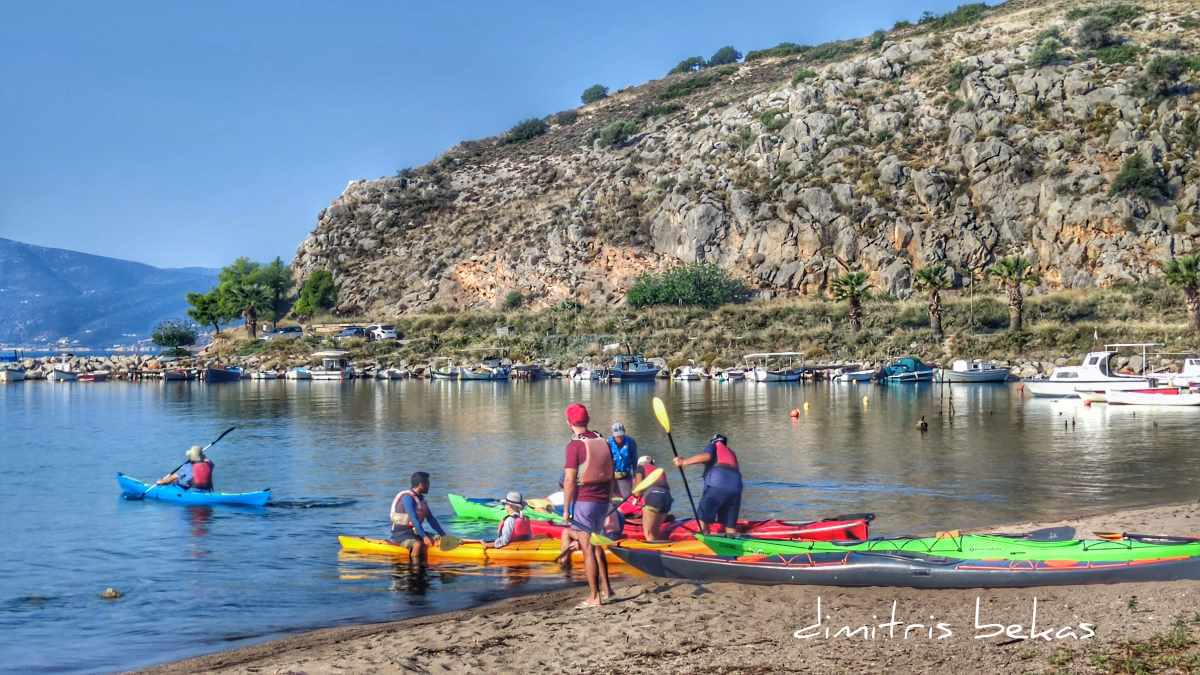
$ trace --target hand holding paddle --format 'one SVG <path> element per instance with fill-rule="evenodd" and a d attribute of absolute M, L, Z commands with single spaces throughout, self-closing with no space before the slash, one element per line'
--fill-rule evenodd
<path fill-rule="evenodd" d="M 657 419 L 667 434 L 674 457 L 678 460 L 679 456 L 671 432 L 670 420 L 666 410 L 662 399 L 658 397 L 654 397 L 652 405 Z M 699 524 L 700 521 L 694 499 L 683 468 L 679 467 L 684 486 L 693 512 L 694 517 Z"/>
<path fill-rule="evenodd" d="M 202 452 L 206 451 L 238 427 L 234 426 L 229 428 L 219 435 L 218 437 L 203 448 Z M 137 499 L 142 499 L 160 485 L 156 483 L 147 489 L 140 495 L 134 498 Z M 172 470 L 166 475 L 174 475 L 187 463 L 186 459 L 185 461 Z"/>

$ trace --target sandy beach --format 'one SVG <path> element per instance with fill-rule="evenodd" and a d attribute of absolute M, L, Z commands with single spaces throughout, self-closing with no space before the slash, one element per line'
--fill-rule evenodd
<path fill-rule="evenodd" d="M 626 576 L 617 585 L 618 598 L 598 610 L 572 609 L 584 591 L 577 589 L 507 600 L 468 610 L 389 623 L 315 631 L 259 645 L 163 665 L 147 672 L 295 673 L 478 672 L 861 672 L 867 670 L 892 672 L 1130 672 L 1176 668 L 1184 673 L 1200 664 L 1200 585 L 1193 581 L 1024 589 L 923 591 L 901 588 L 772 587 L 695 583 Z M 1191 503 L 1072 518 L 1057 522 L 998 525 L 1006 531 L 1061 525 L 1075 526 L 1081 536 L 1094 530 L 1200 534 L 1200 504 Z M 848 637 L 839 628 L 876 627 Z M 821 606 L 821 623 L 816 628 L 818 600 Z M 889 630 L 878 623 L 901 622 Z"/>

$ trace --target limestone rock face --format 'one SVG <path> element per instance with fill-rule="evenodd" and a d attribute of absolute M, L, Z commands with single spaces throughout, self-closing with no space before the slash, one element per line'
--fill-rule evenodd
<path fill-rule="evenodd" d="M 616 304 L 640 274 L 684 263 L 712 262 L 772 296 L 824 293 L 830 280 L 845 269 L 864 269 L 878 291 L 902 297 L 910 293 L 915 269 L 943 261 L 957 284 L 978 275 L 999 257 L 1016 252 L 1031 258 L 1046 286 L 1089 287 L 1141 280 L 1159 272 L 1159 260 L 1197 250 L 1200 227 L 1200 104 L 1191 92 L 1200 87 L 1200 73 L 1189 71 L 1168 97 L 1151 101 L 1139 84 L 1149 60 L 1200 42 L 1200 6 L 1181 0 L 1163 0 L 1112 31 L 1139 49 L 1133 62 L 1106 65 L 1085 49 L 1064 46 L 1059 64 L 1035 68 L 1027 63 L 1040 33 L 1054 26 L 1070 36 L 1080 23 L 1065 16 L 1078 3 L 1014 0 L 961 29 L 893 31 L 875 48 L 864 39 L 841 61 L 820 64 L 797 57 L 764 59 L 695 75 L 674 76 L 625 90 L 580 110 L 573 125 L 553 123 L 547 135 L 516 145 L 498 139 L 464 142 L 427 166 L 389 178 L 353 181 L 318 217 L 314 231 L 300 246 L 294 262 L 298 277 L 320 267 L 336 275 L 342 312 L 396 314 L 430 308 L 494 307 L 513 289 L 538 308 L 568 300 Z M 1162 170 L 1172 195 L 1160 201 L 1109 193 L 1121 164 L 1136 152 Z M 620 119 L 636 123 L 638 132 L 608 147 L 595 132 Z M 667 98 L 664 87 L 698 76 L 713 76 L 715 82 L 685 97 Z M 791 78 L 800 67 L 815 70 L 816 77 Z"/>

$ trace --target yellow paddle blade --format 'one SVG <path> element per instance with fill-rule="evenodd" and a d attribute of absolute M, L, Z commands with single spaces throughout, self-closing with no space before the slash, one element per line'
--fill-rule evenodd
<path fill-rule="evenodd" d="M 589 540 L 592 545 L 603 546 L 608 546 L 613 545 L 615 541 L 603 535 L 592 533 L 589 538 Z"/>
<path fill-rule="evenodd" d="M 652 404 L 655 415 L 661 426 L 664 428 L 665 432 L 669 434 L 671 430 L 670 420 L 663 401 L 658 397 L 654 397 Z"/>
<path fill-rule="evenodd" d="M 444 535 L 439 538 L 438 543 L 440 550 L 445 551 L 453 550 L 462 544 L 462 539 L 452 535 Z"/>
<path fill-rule="evenodd" d="M 632 494 L 639 495 L 646 490 L 656 484 L 659 479 L 664 475 L 664 468 L 657 468 L 641 481 L 637 485 L 632 488 Z"/>
<path fill-rule="evenodd" d="M 528 506 L 540 511 L 547 511 L 551 506 L 549 500 L 544 498 L 530 498 L 526 500 Z"/>

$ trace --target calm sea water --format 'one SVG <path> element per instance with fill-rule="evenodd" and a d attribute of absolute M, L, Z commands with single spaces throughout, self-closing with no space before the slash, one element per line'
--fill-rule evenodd
<path fill-rule="evenodd" d="M 19 672 L 123 669 L 224 649 L 311 627 L 392 619 L 469 606 L 510 594 L 543 590 L 574 582 L 547 566 L 437 566 L 425 571 L 338 556 L 337 533 L 385 536 L 388 501 L 416 469 L 432 472 L 434 511 L 458 533 L 480 535 L 489 528 L 451 521 L 445 492 L 492 497 L 514 488 L 536 497 L 556 489 L 566 435 L 562 412 L 569 401 L 586 402 L 599 429 L 620 418 L 645 452 L 665 463 L 671 452 L 649 406 L 655 394 L 667 400 L 680 452 L 696 452 L 715 430 L 726 434 L 740 455 L 747 481 L 744 516 L 811 518 L 858 511 L 876 512 L 876 533 L 904 534 L 1194 498 L 1200 483 L 1200 457 L 1194 442 L 1198 411 L 1113 408 L 1023 398 L 1015 385 L 959 387 L 946 396 L 934 385 L 629 384 L 367 381 L 350 383 L 245 382 L 240 384 L 23 383 L 0 386 L 0 542 L 0 668 Z M 115 472 L 155 479 L 180 462 L 186 446 L 206 443 L 231 424 L 240 427 L 211 450 L 219 488 L 233 491 L 272 487 L 276 502 L 265 509 L 192 509 L 155 502 L 129 502 L 118 498 Z M 126 593 L 118 602 L 104 601 L 97 594 L 109 585 Z M 677 512 L 689 508 L 675 476 Z M 914 428 L 922 414 L 931 422 L 926 435 Z M 809 407 L 795 422 L 787 412 Z"/>

